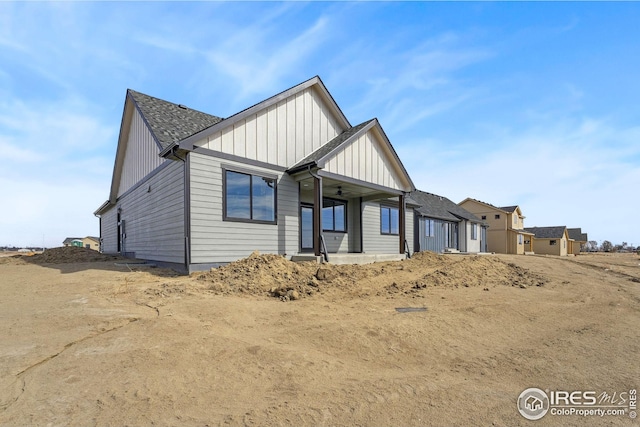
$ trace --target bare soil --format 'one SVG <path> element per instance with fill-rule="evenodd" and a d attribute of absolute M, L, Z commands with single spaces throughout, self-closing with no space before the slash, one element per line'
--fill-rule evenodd
<path fill-rule="evenodd" d="M 477 425 L 637 425 L 628 416 L 588 417 L 562 417 L 549 415 L 536 422 L 525 420 L 516 409 L 517 396 L 526 388 L 623 392 L 639 386 L 640 258 L 634 254 L 596 254 L 565 258 L 532 256 L 476 256 L 417 254 L 411 260 L 356 266 L 293 264 L 279 256 L 258 254 L 214 271 L 187 276 L 102 255 L 61 248 L 40 255 L 0 258 L 0 425 L 142 426 L 153 425 L 364 425 L 368 426 Z"/>

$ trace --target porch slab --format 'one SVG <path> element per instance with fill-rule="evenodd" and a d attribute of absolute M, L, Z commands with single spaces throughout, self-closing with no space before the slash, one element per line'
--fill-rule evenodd
<path fill-rule="evenodd" d="M 376 262 L 389 261 L 397 261 L 406 259 L 406 254 L 373 254 L 357 253 L 339 254 L 335 254 L 329 254 L 329 263 L 337 265 L 346 264 L 368 264 Z"/>

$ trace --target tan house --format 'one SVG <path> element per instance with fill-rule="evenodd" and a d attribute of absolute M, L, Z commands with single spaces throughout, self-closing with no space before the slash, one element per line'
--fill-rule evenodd
<path fill-rule="evenodd" d="M 99 237 L 88 236 L 83 238 L 79 237 L 70 237 L 66 238 L 63 242 L 63 246 L 69 246 L 82 247 L 98 251 L 100 250 Z"/>
<path fill-rule="evenodd" d="M 459 206 L 472 213 L 477 217 L 488 224 L 487 235 L 487 251 L 508 254 L 523 254 L 534 251 L 533 244 L 533 233 L 529 232 L 524 229 L 524 217 L 519 206 L 514 206 L 498 207 L 472 198 L 468 198 L 459 203 Z"/>
<path fill-rule="evenodd" d="M 569 249 L 573 243 L 573 241 L 569 236 L 566 226 L 553 226 L 549 227 L 534 227 L 526 228 L 527 231 L 534 234 L 533 244 L 533 248 L 536 254 L 543 254 L 565 256 L 569 253 Z"/>
<path fill-rule="evenodd" d="M 576 255 L 585 250 L 585 247 L 588 241 L 588 236 L 586 233 L 582 233 L 581 228 L 568 228 L 569 242 L 569 248 L 568 253 Z"/>

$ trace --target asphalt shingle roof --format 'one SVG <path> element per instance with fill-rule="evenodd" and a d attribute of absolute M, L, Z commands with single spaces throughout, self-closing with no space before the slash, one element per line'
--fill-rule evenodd
<path fill-rule="evenodd" d="M 417 190 L 410 193 L 409 199 L 413 201 L 421 207 L 415 209 L 420 214 L 424 216 L 452 221 L 458 221 L 464 219 L 479 223 L 485 223 L 474 215 L 458 205 L 449 199 L 445 197 Z"/>
<path fill-rule="evenodd" d="M 516 210 L 518 206 L 517 205 L 515 206 L 511 206 L 499 207 L 499 209 L 500 209 L 507 212 L 511 213 L 515 211 Z"/>
<path fill-rule="evenodd" d="M 134 101 L 154 136 L 163 149 L 188 137 L 222 121 L 223 118 L 211 115 L 176 104 L 138 92 L 129 89 L 128 93 Z"/>
<path fill-rule="evenodd" d="M 289 170 L 294 170 L 306 165 L 315 163 L 340 146 L 375 119 L 372 119 L 350 128 L 346 130 L 334 138 L 300 161 Z"/>
<path fill-rule="evenodd" d="M 581 228 L 568 228 L 567 230 L 570 238 L 575 240 L 578 241 L 588 241 L 588 234 L 586 233 L 582 233 Z"/>
<path fill-rule="evenodd" d="M 553 226 L 549 227 L 528 227 L 523 229 L 526 231 L 534 234 L 536 238 L 542 238 L 559 239 L 563 237 L 564 231 L 566 228 L 566 226 Z"/>

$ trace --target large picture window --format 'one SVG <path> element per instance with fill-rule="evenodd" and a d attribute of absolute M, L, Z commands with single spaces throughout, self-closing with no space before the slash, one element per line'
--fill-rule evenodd
<path fill-rule="evenodd" d="M 251 221 L 267 223 L 275 223 L 276 219 L 275 216 L 276 208 L 275 201 L 276 179 L 228 170 L 224 170 L 225 178 L 224 200 L 225 204 L 224 219 L 228 220 Z"/>
<path fill-rule="evenodd" d="M 399 235 L 399 209 L 394 207 L 381 206 L 380 210 L 381 216 L 381 234 Z"/>
<path fill-rule="evenodd" d="M 322 218 L 322 226 L 324 231 L 346 232 L 346 202 L 344 201 L 329 199 L 323 199 Z"/>

